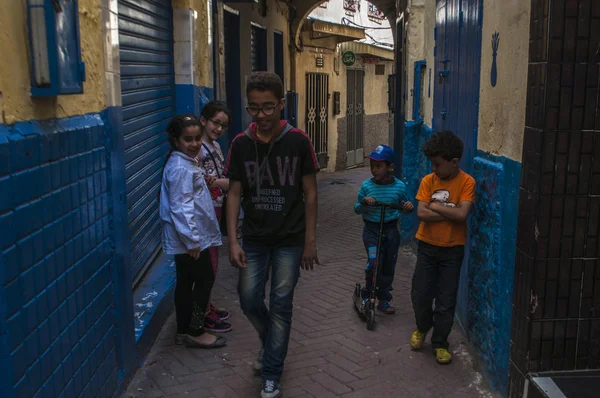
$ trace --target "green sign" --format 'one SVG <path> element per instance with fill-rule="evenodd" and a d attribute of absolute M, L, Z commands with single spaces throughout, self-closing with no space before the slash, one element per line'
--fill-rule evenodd
<path fill-rule="evenodd" d="M 342 54 L 342 61 L 345 66 L 351 66 L 355 63 L 356 59 L 356 58 L 355 54 L 351 51 L 344 51 Z"/>

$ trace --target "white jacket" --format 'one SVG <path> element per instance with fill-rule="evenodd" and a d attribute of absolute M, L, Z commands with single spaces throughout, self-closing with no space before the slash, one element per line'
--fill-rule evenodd
<path fill-rule="evenodd" d="M 187 253 L 189 249 L 199 248 L 203 250 L 213 246 L 221 246 L 222 242 L 219 224 L 214 210 L 210 191 L 204 179 L 204 174 L 197 161 L 178 151 L 173 151 L 163 171 L 163 175 L 160 196 L 160 215 L 163 227 L 162 234 L 162 240 L 163 250 L 168 254 L 180 254 Z"/>

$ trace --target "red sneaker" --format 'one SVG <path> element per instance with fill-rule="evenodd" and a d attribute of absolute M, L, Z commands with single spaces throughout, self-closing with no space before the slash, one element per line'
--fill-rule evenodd
<path fill-rule="evenodd" d="M 210 304 L 209 307 L 209 313 L 213 313 L 222 321 L 229 319 L 230 315 L 227 311 L 218 309 L 212 304 Z"/>
<path fill-rule="evenodd" d="M 211 312 L 205 317 L 204 322 L 204 329 L 209 332 L 218 333 L 224 333 L 228 332 L 232 330 L 232 325 L 219 319 L 216 314 Z"/>

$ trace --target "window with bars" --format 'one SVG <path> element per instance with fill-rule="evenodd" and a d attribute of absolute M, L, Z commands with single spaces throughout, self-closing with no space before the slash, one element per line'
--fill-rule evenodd
<path fill-rule="evenodd" d="M 360 0 L 344 0 L 344 9 L 355 12 L 359 10 L 359 4 Z"/>
<path fill-rule="evenodd" d="M 385 64 L 378 64 L 376 65 L 375 66 L 375 75 L 385 75 Z"/>
<path fill-rule="evenodd" d="M 368 16 L 372 18 L 380 19 L 384 19 L 385 16 L 384 15 L 380 10 L 378 10 L 376 6 L 370 2 L 369 1 L 368 10 Z"/>

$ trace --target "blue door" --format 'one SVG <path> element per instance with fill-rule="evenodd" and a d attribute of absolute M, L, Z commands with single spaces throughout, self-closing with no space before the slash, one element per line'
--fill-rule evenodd
<path fill-rule="evenodd" d="M 436 11 L 435 46 L 434 115 L 433 125 L 434 131 L 451 130 L 461 138 L 464 144 L 464 152 L 460 167 L 468 173 L 471 173 L 473 160 L 477 150 L 477 134 L 479 103 L 481 46 L 481 0 L 438 0 Z M 457 307 L 457 315 L 466 329 L 468 320 L 468 274 L 466 266 L 463 265 Z M 468 264 L 469 249 L 465 253 L 464 265 Z"/>
<path fill-rule="evenodd" d="M 224 154 L 226 157 L 231 142 L 235 136 L 243 130 L 242 111 L 241 73 L 240 66 L 240 18 L 239 14 L 225 10 L 224 15 L 224 55 L 225 77 L 227 106 L 231 110 L 232 116 L 228 133 L 221 138 L 220 143 Z"/>
<path fill-rule="evenodd" d="M 274 72 L 279 76 L 283 83 L 285 89 L 284 70 L 284 44 L 283 33 L 279 31 L 274 31 L 273 40 L 274 46 Z M 285 119 L 285 108 L 281 112 L 281 120 Z"/>
<path fill-rule="evenodd" d="M 433 125 L 434 131 L 450 130 L 460 136 L 465 146 L 461 167 L 467 172 L 471 171 L 472 161 L 475 155 L 477 147 L 477 132 L 479 101 L 481 42 L 481 0 L 437 0 L 435 44 L 434 114 Z"/>
<path fill-rule="evenodd" d="M 119 33 L 121 80 L 123 115 L 123 130 L 125 146 L 126 175 L 128 216 L 132 274 L 136 284 L 159 252 L 160 246 L 161 227 L 158 211 L 158 196 L 165 159 L 169 151 L 166 128 L 174 113 L 175 101 L 174 86 L 172 15 L 171 0 L 119 0 Z"/>
<path fill-rule="evenodd" d="M 284 42 L 283 33 L 279 31 L 275 31 L 273 36 L 274 40 L 274 71 L 281 79 L 284 83 Z"/>

